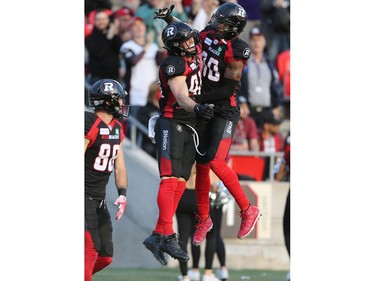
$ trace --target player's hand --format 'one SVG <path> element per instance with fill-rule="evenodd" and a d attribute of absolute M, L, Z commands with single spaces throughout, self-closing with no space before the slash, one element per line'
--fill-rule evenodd
<path fill-rule="evenodd" d="M 212 104 L 196 104 L 194 107 L 194 111 L 197 115 L 206 120 L 208 120 L 212 119 L 214 115 L 214 111 L 213 109 L 214 105 Z"/>
<path fill-rule="evenodd" d="M 164 19 L 168 17 L 171 13 L 173 10 L 175 6 L 173 3 L 170 7 L 171 8 L 164 8 L 158 9 L 155 13 L 154 19 L 158 18 L 159 19 Z"/>
<path fill-rule="evenodd" d="M 118 205 L 118 210 L 116 214 L 116 220 L 119 220 L 122 216 L 125 211 L 126 207 L 127 200 L 125 196 L 124 195 L 120 195 L 113 204 Z"/>

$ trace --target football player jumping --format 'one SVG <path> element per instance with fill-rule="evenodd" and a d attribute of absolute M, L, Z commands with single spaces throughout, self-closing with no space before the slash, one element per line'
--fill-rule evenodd
<path fill-rule="evenodd" d="M 164 253 L 168 254 L 172 257 L 181 261 L 187 261 L 190 257 L 180 248 L 178 237 L 173 228 L 173 217 L 181 197 L 186 187 L 186 182 L 189 178 L 195 158 L 196 140 L 197 133 L 195 127 L 198 119 L 209 120 L 213 117 L 213 108 L 208 104 L 199 104 L 194 101 L 195 97 L 201 93 L 201 82 L 200 61 L 197 48 L 199 41 L 199 33 L 183 22 L 174 22 L 164 28 L 162 35 L 162 40 L 167 51 L 168 55 L 159 67 L 159 81 L 162 92 L 162 96 L 159 101 L 160 107 L 160 115 L 155 124 L 155 137 L 160 178 L 157 200 L 159 211 L 159 216 L 152 234 L 145 239 L 143 243 L 147 249 L 151 251 L 155 258 L 163 265 L 167 264 Z"/>
<path fill-rule="evenodd" d="M 197 162 L 196 191 L 198 206 L 198 222 L 193 238 L 193 243 L 198 246 L 204 242 L 208 231 L 212 228 L 213 224 L 209 214 L 210 207 L 209 202 L 210 181 L 209 174 L 210 167 L 231 193 L 240 209 L 241 224 L 237 236 L 240 240 L 250 234 L 261 214 L 260 209 L 250 203 L 238 180 L 236 173 L 225 163 L 231 144 L 232 139 L 240 114 L 239 107 L 236 102 L 236 97 L 243 69 L 250 54 L 249 45 L 238 37 L 243 30 L 247 22 L 247 15 L 243 7 L 236 3 L 228 2 L 219 6 L 204 29 L 200 33 L 203 65 L 202 74 L 202 86 L 201 95 L 196 96 L 196 101 L 201 103 L 208 102 L 214 104 L 214 116 L 209 122 L 201 122 L 198 128 L 200 142 L 199 151 L 207 151 L 204 155 L 197 154 L 196 160 Z M 180 21 L 171 15 L 174 5 L 169 8 L 159 9 L 156 13 L 155 18 L 163 19 L 168 23 Z"/>

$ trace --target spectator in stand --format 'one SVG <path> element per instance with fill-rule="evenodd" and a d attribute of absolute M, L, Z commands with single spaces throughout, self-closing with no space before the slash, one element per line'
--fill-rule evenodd
<path fill-rule="evenodd" d="M 197 0 L 193 2 L 196 7 L 193 9 L 197 11 L 195 18 L 192 22 L 192 27 L 197 30 L 200 31 L 204 29 L 207 25 L 213 14 L 217 8 L 219 4 L 220 3 L 216 0 Z"/>
<path fill-rule="evenodd" d="M 250 102 L 250 115 L 255 121 L 259 130 L 264 122 L 261 119 L 263 115 L 261 111 L 272 109 L 276 119 L 280 119 L 282 117 L 283 109 L 283 88 L 281 83 L 280 83 L 278 74 L 272 63 L 267 58 L 264 53 L 266 42 L 264 35 L 261 33 L 259 28 L 253 28 L 249 33 L 250 43 L 251 55 L 247 62 L 247 64 L 243 71 L 243 74 L 241 78 L 241 85 L 239 95 L 243 96 Z"/>
<path fill-rule="evenodd" d="M 190 18 L 191 18 L 192 13 L 191 15 L 191 13 L 194 5 L 194 3 L 196 0 L 182 0 L 182 5 L 185 12 L 189 19 Z M 201 0 L 198 0 L 199 1 Z"/>
<path fill-rule="evenodd" d="M 266 37 L 267 43 L 267 52 L 269 59 L 274 64 L 278 54 L 286 50 L 290 50 L 290 0 L 260 0 L 260 7 L 262 15 L 262 23 L 261 28 L 264 33 Z"/>
<path fill-rule="evenodd" d="M 158 79 L 158 67 L 156 59 L 159 48 L 157 44 L 154 43 L 152 34 L 146 35 L 146 25 L 142 18 L 134 17 L 132 26 L 131 27 L 131 39 L 124 43 L 121 47 L 120 51 L 124 58 L 126 70 L 125 76 L 126 90 L 129 94 L 129 103 L 132 107 L 131 115 L 136 117 L 138 109 L 146 105 L 150 85 Z"/>
<path fill-rule="evenodd" d="M 105 8 L 103 9 L 111 10 L 112 8 L 112 1 L 110 0 L 85 0 L 84 5 L 84 10 L 85 16 L 89 16 L 90 13 L 100 8 Z"/>
<path fill-rule="evenodd" d="M 130 28 L 133 22 L 133 18 L 134 14 L 130 9 L 124 6 L 116 11 L 114 14 L 114 17 L 119 20 L 120 24 L 119 29 L 119 34 L 123 42 L 125 42 L 131 39 L 131 35 Z"/>
<path fill-rule="evenodd" d="M 258 133 L 257 128 L 255 122 L 253 118 L 249 116 L 250 112 L 249 107 L 247 100 L 243 96 L 239 96 L 237 100 L 237 104 L 239 105 L 240 109 L 240 119 L 236 127 L 231 146 L 231 150 L 254 151 L 259 151 L 260 149 L 258 139 Z"/>
<path fill-rule="evenodd" d="M 85 23 L 85 37 L 91 33 L 94 26 L 95 11 L 98 9 L 103 9 L 107 10 L 109 14 L 112 8 L 112 1 L 108 0 L 86 0 L 84 5 Z"/>
<path fill-rule="evenodd" d="M 267 152 L 282 152 L 284 148 L 284 141 L 283 136 L 279 133 L 279 128 L 281 120 L 276 119 L 272 111 L 270 110 L 266 110 L 262 112 L 262 116 L 263 124 L 258 136 L 260 145 L 260 151 Z M 271 172 L 269 168 L 270 164 L 270 157 L 265 157 L 265 167 L 264 171 L 263 180 L 268 180 Z"/>
<path fill-rule="evenodd" d="M 158 39 L 161 35 L 162 30 L 166 27 L 166 23 L 162 21 L 154 20 L 155 12 L 159 9 L 169 5 L 174 4 L 176 8 L 172 11 L 172 15 L 184 22 L 187 22 L 188 18 L 183 8 L 181 0 L 148 0 L 136 10 L 135 16 L 142 18 L 145 21 L 147 29 L 147 33 L 152 32 L 154 41 L 156 43 L 158 43 Z"/>
<path fill-rule="evenodd" d="M 141 2 L 145 2 L 145 0 L 123 0 L 122 3 L 122 5 L 128 7 L 133 13 L 134 15 L 135 13 L 141 4 Z"/>
<path fill-rule="evenodd" d="M 278 55 L 276 61 L 275 66 L 278 72 L 280 79 L 281 82 L 284 87 L 284 98 L 289 99 L 290 97 L 290 50 L 285 50 Z"/>
<path fill-rule="evenodd" d="M 240 38 L 249 44 L 250 44 L 249 36 L 248 35 L 251 30 L 255 27 L 256 27 L 260 28 L 261 24 L 261 13 L 260 9 L 259 0 L 238 0 L 237 2 L 244 8 L 248 16 L 247 23 L 245 27 L 243 32 L 240 34 Z"/>
<path fill-rule="evenodd" d="M 95 18 L 94 27 L 91 33 L 85 39 L 85 47 L 87 51 L 87 57 L 88 61 L 86 65 L 87 69 L 86 75 L 87 81 L 90 85 L 101 79 L 107 79 L 120 80 L 120 48 L 123 42 L 118 34 L 119 26 L 119 21 L 115 19 L 112 21 L 110 16 L 112 12 L 110 10 L 102 9 L 95 10 Z"/>
<path fill-rule="evenodd" d="M 155 82 L 151 83 L 149 89 L 147 101 L 147 104 L 139 109 L 137 115 L 137 119 L 148 129 L 148 122 L 150 118 L 156 115 L 160 114 L 159 100 L 161 96 L 161 92 L 158 84 L 155 80 Z M 136 136 L 141 136 L 140 139 L 141 146 L 143 150 L 156 159 L 156 146 L 151 140 L 148 136 L 139 131 Z"/>
<path fill-rule="evenodd" d="M 280 131 L 284 137 L 285 138 L 286 138 L 290 129 L 290 50 L 286 50 L 279 54 L 276 60 L 276 64 L 275 66 L 279 74 L 280 80 L 284 88 L 284 112 L 283 117 L 284 115 L 284 120 L 282 124 L 280 126 Z"/>

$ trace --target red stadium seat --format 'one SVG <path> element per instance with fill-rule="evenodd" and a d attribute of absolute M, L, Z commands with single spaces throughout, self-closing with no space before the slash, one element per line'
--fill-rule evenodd
<path fill-rule="evenodd" d="M 262 181 L 263 177 L 264 169 L 265 165 L 265 161 L 263 158 L 254 156 L 231 155 L 232 163 L 232 169 L 237 173 L 235 174 L 240 174 L 249 176 L 253 178 L 257 181 Z"/>

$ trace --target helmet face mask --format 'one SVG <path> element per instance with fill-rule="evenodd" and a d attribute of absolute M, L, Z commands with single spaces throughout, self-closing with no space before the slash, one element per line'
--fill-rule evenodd
<path fill-rule="evenodd" d="M 198 31 L 193 29 L 188 25 L 182 22 L 173 22 L 164 28 L 162 35 L 162 39 L 164 44 L 164 48 L 167 49 L 170 55 L 175 55 L 183 57 L 189 57 L 197 55 L 198 51 L 197 50 L 197 46 L 200 40 Z M 190 38 L 194 38 L 194 49 L 190 51 L 188 50 L 193 47 L 189 44 Z"/>
<path fill-rule="evenodd" d="M 127 93 L 123 88 L 120 83 L 115 80 L 111 79 L 103 79 L 94 83 L 91 87 L 89 91 L 89 107 L 93 108 L 95 111 L 102 110 L 109 114 L 113 115 L 115 118 L 119 118 L 120 116 L 127 117 L 130 112 L 130 106 L 125 104 L 125 97 Z"/>
<path fill-rule="evenodd" d="M 237 3 L 227 2 L 219 7 L 213 15 L 208 24 L 215 30 L 218 37 L 222 39 L 229 40 L 239 35 L 244 29 L 247 23 L 247 15 L 244 9 Z"/>

